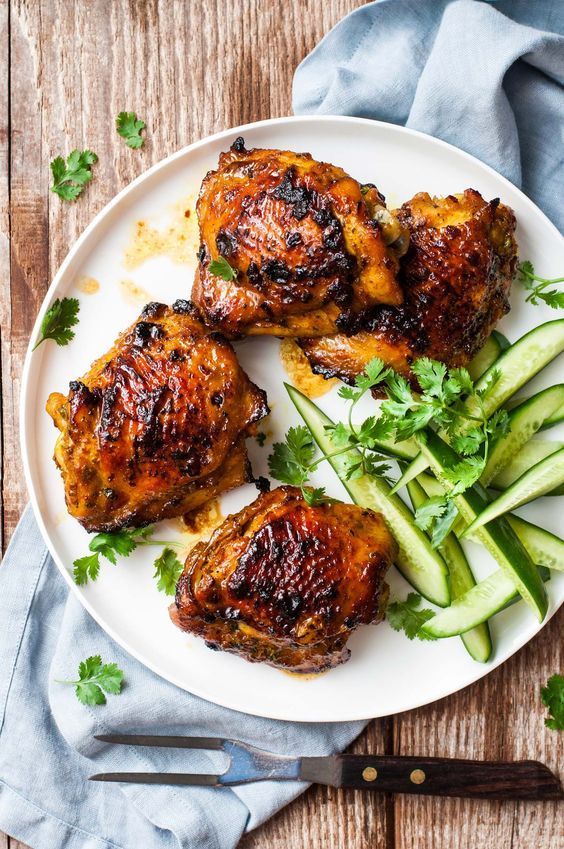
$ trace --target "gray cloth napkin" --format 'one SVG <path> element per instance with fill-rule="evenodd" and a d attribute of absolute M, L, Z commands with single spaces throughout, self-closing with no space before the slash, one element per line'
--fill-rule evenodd
<path fill-rule="evenodd" d="M 295 114 L 339 114 L 370 118 L 405 125 L 456 145 L 479 158 L 524 190 L 562 231 L 564 223 L 564 0 L 501 0 L 495 4 L 475 0 L 384 0 L 361 7 L 338 24 L 299 66 L 294 77 L 293 103 Z"/>
<path fill-rule="evenodd" d="M 119 730 L 235 737 L 276 752 L 310 755 L 340 751 L 361 731 L 363 723 L 317 725 L 285 723 L 254 718 L 221 708 L 185 693 L 154 675 L 116 646 L 68 592 L 43 543 L 30 509 L 22 518 L 0 572 L 0 828 L 37 849 L 99 849 L 104 846 L 143 849 L 186 847 L 193 849 L 232 849 L 244 830 L 262 822 L 301 791 L 304 785 L 268 783 L 237 789 L 174 788 L 89 784 L 84 778 L 92 772 L 115 769 L 204 771 L 218 767 L 213 753 L 194 753 L 188 762 L 185 752 L 136 750 L 112 749 L 93 741 L 93 734 Z M 410 125 L 455 143 L 488 162 L 522 187 L 558 222 L 558 201 L 562 196 L 563 39 L 553 33 L 564 30 L 564 3 L 546 0 L 501 2 L 496 7 L 474 0 L 382 0 L 359 9 L 337 26 L 302 64 L 296 73 L 294 93 L 295 112 L 329 112 L 373 117 Z M 73 689 L 53 682 L 74 674 L 79 661 L 94 653 L 120 664 L 128 681 L 120 697 L 109 697 L 106 707 L 86 708 L 76 700 Z"/>

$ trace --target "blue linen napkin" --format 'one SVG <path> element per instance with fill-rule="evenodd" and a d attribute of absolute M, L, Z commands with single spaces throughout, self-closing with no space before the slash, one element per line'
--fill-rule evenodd
<path fill-rule="evenodd" d="M 493 4 L 476 0 L 382 0 L 359 8 L 338 24 L 300 64 L 294 78 L 293 105 L 295 114 L 339 114 L 370 118 L 405 125 L 456 145 L 479 158 L 522 188 L 562 231 L 564 223 L 564 0 L 502 0 Z"/>
<path fill-rule="evenodd" d="M 253 717 L 222 708 L 187 693 L 159 678 L 118 647 L 84 610 L 68 589 L 45 547 L 30 507 L 26 508 L 0 569 L 1 618 L 0 623 L 0 828 L 36 849 L 180 849 L 233 849 L 244 830 L 260 824 L 305 789 L 306 784 L 268 782 L 230 789 L 190 788 L 88 783 L 87 776 L 99 771 L 222 771 L 225 756 L 219 753 L 113 747 L 95 741 L 92 735 L 118 731 L 233 737 L 277 753 L 319 755 L 342 751 L 360 732 L 365 723 L 298 724 Z M 125 685 L 120 696 L 108 696 L 106 706 L 87 707 L 78 702 L 73 688 L 55 682 L 74 677 L 79 661 L 93 654 L 101 654 L 104 661 L 116 661 L 125 674 Z"/>
<path fill-rule="evenodd" d="M 68 592 L 44 545 L 29 507 L 21 520 L 0 572 L 0 828 L 37 849 L 140 849 L 233 849 L 245 828 L 253 828 L 301 792 L 305 785 L 269 783 L 234 789 L 170 788 L 88 783 L 84 778 L 93 772 L 117 769 L 207 771 L 219 768 L 215 753 L 193 753 L 189 762 L 185 752 L 113 749 L 93 741 L 93 734 L 119 730 L 232 736 L 280 753 L 325 754 L 343 749 L 362 729 L 363 723 L 316 725 L 279 722 L 250 717 L 218 707 L 186 693 L 155 676 L 114 644 Z M 564 2 L 547 0 L 500 2 L 494 8 L 477 0 L 385 0 L 360 8 L 338 25 L 297 69 L 294 87 L 295 111 L 359 115 L 406 124 L 450 141 L 482 158 L 524 188 L 556 222 L 561 222 L 558 203 L 563 187 L 561 150 L 564 70 L 563 40 L 553 33 L 564 31 Z M 74 672 L 80 660 L 97 653 L 124 669 L 127 683 L 121 696 L 109 697 L 106 707 L 87 708 L 76 700 L 73 689 L 53 682 Z"/>

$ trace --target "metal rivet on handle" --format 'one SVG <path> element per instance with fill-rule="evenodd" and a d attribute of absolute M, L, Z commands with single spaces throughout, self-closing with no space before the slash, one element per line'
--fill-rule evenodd
<path fill-rule="evenodd" d="M 367 767 L 362 771 L 362 776 L 365 781 L 371 782 L 376 779 L 378 774 L 376 769 L 373 767 Z"/>
<path fill-rule="evenodd" d="M 417 784 L 422 784 L 426 780 L 426 776 L 425 772 L 421 769 L 414 769 L 410 775 L 410 779 L 412 783 Z"/>

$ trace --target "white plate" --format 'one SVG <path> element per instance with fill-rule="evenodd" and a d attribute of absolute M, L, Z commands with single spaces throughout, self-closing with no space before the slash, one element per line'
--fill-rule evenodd
<path fill-rule="evenodd" d="M 148 293 L 147 299 L 170 303 L 189 294 L 195 263 L 196 237 L 189 249 L 189 263 L 178 263 L 165 256 L 153 257 L 133 271 L 124 268 L 124 251 L 139 218 L 162 229 L 189 196 L 193 200 L 205 172 L 216 165 L 218 154 L 241 134 L 249 147 L 276 147 L 311 152 L 315 158 L 339 165 L 362 182 L 375 182 L 393 207 L 420 191 L 443 195 L 474 187 L 487 198 L 500 197 L 516 211 L 521 257 L 532 259 L 539 273 L 549 276 L 561 275 L 564 260 L 561 237 L 554 226 L 520 191 L 478 160 L 444 143 L 414 131 L 368 120 L 339 117 L 301 117 L 270 120 L 230 130 L 193 144 L 155 166 L 125 189 L 97 216 L 71 250 L 51 286 L 37 320 L 33 340 L 44 313 L 55 297 L 74 296 L 81 298 L 80 322 L 73 343 L 63 349 L 49 340 L 26 358 L 22 391 L 22 442 L 25 472 L 34 510 L 50 552 L 70 587 L 88 611 L 115 640 L 142 663 L 178 686 L 219 704 L 253 714 L 298 721 L 336 721 L 376 717 L 415 708 L 461 689 L 503 662 L 539 631 L 539 624 L 523 602 L 495 617 L 491 624 L 495 650 L 493 660 L 483 666 L 471 660 L 458 638 L 431 643 L 411 642 L 385 624 L 360 628 L 349 642 L 353 655 L 348 663 L 318 677 L 304 680 L 228 654 L 209 650 L 202 641 L 173 627 L 166 610 L 171 599 L 158 592 L 151 575 L 155 549 L 141 549 L 114 567 L 105 561 L 98 581 L 80 589 L 72 581 L 72 560 L 87 553 L 88 535 L 65 511 L 62 480 L 52 460 L 56 432 L 43 407 L 50 391 L 67 391 L 68 381 L 79 376 L 111 345 L 118 333 L 136 318 L 144 301 L 130 298 L 120 281 L 129 279 Z M 278 356 L 277 339 L 251 339 L 236 345 L 242 364 L 257 384 L 265 388 L 274 411 L 270 427 L 276 440 L 298 419 L 281 385 L 285 375 Z M 512 341 L 537 324 L 557 317 L 553 310 L 526 305 L 522 289 L 515 284 L 510 315 L 500 327 Z M 554 531 L 562 530 L 560 500 L 548 498 L 522 511 Z M 257 496 L 254 486 L 246 486 L 222 498 L 222 513 L 234 512 Z M 551 617 L 564 599 L 564 574 L 554 575 L 548 586 Z M 478 577 L 495 568 L 484 549 L 469 544 L 468 549 Z M 269 442 L 263 450 L 248 440 L 256 474 L 265 474 Z M 334 418 L 339 418 L 342 403 L 334 390 L 318 402 Z M 334 496 L 343 497 L 343 490 L 328 468 L 316 477 Z M 404 597 L 409 587 L 393 568 L 388 579 L 394 592 Z M 98 279 L 100 292 L 86 295 L 77 286 L 82 276 Z M 558 381 L 558 367 L 555 363 L 534 382 L 537 387 Z M 179 523 L 164 523 L 158 537 L 179 536 Z"/>

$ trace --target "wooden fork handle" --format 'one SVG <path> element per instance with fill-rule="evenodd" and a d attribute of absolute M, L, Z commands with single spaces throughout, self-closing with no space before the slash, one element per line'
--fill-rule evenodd
<path fill-rule="evenodd" d="M 309 780 L 341 787 L 388 792 L 487 799 L 536 800 L 563 800 L 564 794 L 559 779 L 542 763 L 535 761 L 494 762 L 441 758 L 409 757 L 396 757 L 344 754 L 330 759 L 302 758 L 301 776 Z M 332 771 L 326 769 L 328 760 L 333 761 Z M 314 761 L 319 762 L 316 770 Z M 321 761 L 326 761 L 323 769 Z"/>

